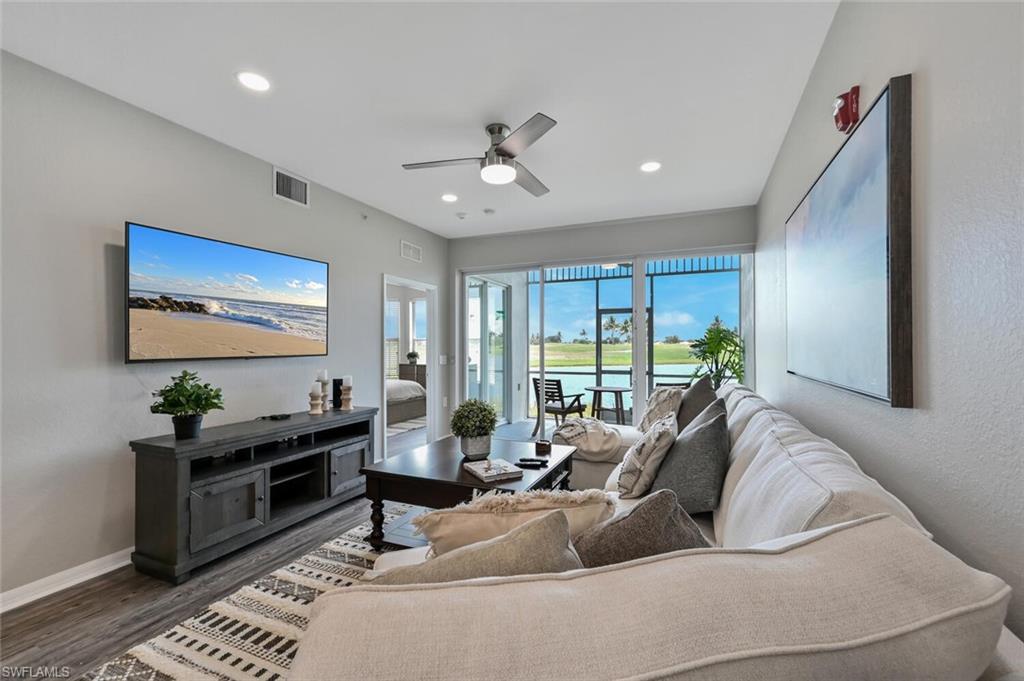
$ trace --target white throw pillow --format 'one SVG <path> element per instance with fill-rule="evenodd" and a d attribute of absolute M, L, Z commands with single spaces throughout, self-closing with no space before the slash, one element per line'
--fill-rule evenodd
<path fill-rule="evenodd" d="M 642 432 L 647 432 L 654 423 L 670 415 L 676 418 L 683 399 L 683 389 L 676 387 L 662 387 L 654 390 L 649 397 L 638 429 Z"/>
<path fill-rule="evenodd" d="M 652 424 L 649 430 L 629 448 L 624 457 L 618 481 L 618 490 L 622 498 L 635 498 L 643 495 L 650 489 L 659 467 L 673 444 L 677 435 L 677 422 L 675 412 Z"/>
<path fill-rule="evenodd" d="M 554 510 L 563 510 L 569 522 L 570 535 L 574 537 L 590 527 L 611 517 L 614 512 L 614 501 L 606 492 L 599 490 L 565 491 L 554 490 L 540 490 L 515 494 L 487 493 L 472 501 L 452 508 L 433 511 L 413 519 L 413 525 L 430 541 L 433 555 L 440 555 L 460 547 L 502 535 L 524 523 Z"/>

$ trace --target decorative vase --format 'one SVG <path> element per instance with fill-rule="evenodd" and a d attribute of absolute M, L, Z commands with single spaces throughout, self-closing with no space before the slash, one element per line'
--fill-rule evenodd
<path fill-rule="evenodd" d="M 490 453 L 491 445 L 491 435 L 471 437 L 460 437 L 460 448 L 465 458 L 471 460 L 477 460 L 486 459 Z"/>
<path fill-rule="evenodd" d="M 410 365 L 411 365 L 415 366 L 418 362 L 418 358 L 407 358 Z"/>
<path fill-rule="evenodd" d="M 200 435 L 201 426 L 203 418 L 203 414 L 191 414 L 193 415 L 172 416 L 172 421 L 174 428 L 175 439 L 182 440 L 195 438 Z"/>

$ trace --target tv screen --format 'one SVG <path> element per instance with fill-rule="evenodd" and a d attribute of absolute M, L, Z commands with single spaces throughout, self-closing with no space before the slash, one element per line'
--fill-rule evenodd
<path fill-rule="evenodd" d="M 327 354 L 328 304 L 328 263 L 132 223 L 126 223 L 126 360 L 130 362 L 232 358 L 319 356 Z"/>

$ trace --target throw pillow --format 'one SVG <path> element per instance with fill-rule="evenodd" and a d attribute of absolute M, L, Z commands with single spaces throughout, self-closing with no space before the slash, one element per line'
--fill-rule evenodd
<path fill-rule="evenodd" d="M 641 432 L 645 432 L 657 421 L 669 415 L 677 416 L 683 399 L 683 392 L 682 388 L 666 387 L 654 389 L 648 399 L 645 410 L 638 428 Z"/>
<path fill-rule="evenodd" d="M 694 514 L 712 511 L 717 508 L 728 465 L 730 444 L 725 403 L 723 399 L 717 399 L 701 412 L 675 439 L 659 468 L 651 486 L 652 490 L 672 490 L 678 498 L 678 502 L 687 513 Z"/>
<path fill-rule="evenodd" d="M 710 546 L 696 524 L 677 502 L 676 495 L 670 490 L 661 490 L 646 497 L 627 513 L 613 518 L 586 531 L 573 542 L 584 567 L 590 568 L 619 563 L 678 550 Z"/>
<path fill-rule="evenodd" d="M 568 519 L 563 511 L 557 510 L 533 519 L 498 537 L 464 546 L 417 565 L 397 567 L 383 573 L 369 583 L 375 585 L 437 583 L 484 577 L 521 575 L 562 572 L 583 567 L 570 539 Z"/>
<path fill-rule="evenodd" d="M 618 487 L 621 498 L 634 498 L 642 496 L 649 490 L 661 463 L 675 439 L 677 434 L 676 419 L 674 415 L 669 415 L 656 422 L 629 448 L 624 456 L 619 478 Z"/>
<path fill-rule="evenodd" d="M 706 374 L 684 391 L 678 414 L 678 429 L 682 430 L 699 414 L 709 405 L 716 400 L 717 396 L 713 387 L 710 376 Z"/>
<path fill-rule="evenodd" d="M 524 523 L 554 510 L 563 510 L 569 522 L 570 534 L 575 536 L 592 526 L 612 516 L 614 512 L 614 501 L 603 490 L 561 491 L 540 490 L 532 492 L 513 494 L 487 493 L 470 502 L 452 508 L 433 511 L 413 519 L 413 524 L 431 543 L 432 555 L 438 556 L 463 546 L 502 535 Z"/>

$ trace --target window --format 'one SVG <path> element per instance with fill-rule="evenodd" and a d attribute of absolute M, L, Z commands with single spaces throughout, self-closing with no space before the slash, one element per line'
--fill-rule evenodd
<path fill-rule="evenodd" d="M 400 348 L 400 302 L 396 300 L 387 300 L 385 311 L 385 377 L 391 379 L 397 379 Z"/>

